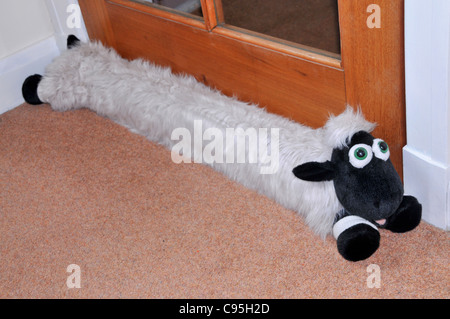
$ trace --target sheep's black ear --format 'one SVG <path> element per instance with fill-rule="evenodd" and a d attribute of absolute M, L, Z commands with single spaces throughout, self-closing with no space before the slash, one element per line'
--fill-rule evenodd
<path fill-rule="evenodd" d="M 308 162 L 300 165 L 294 168 L 293 171 L 294 175 L 298 178 L 307 181 L 311 181 L 316 182 L 333 180 L 336 174 L 336 171 L 333 163 L 329 161 L 321 163 L 317 162 Z"/>
<path fill-rule="evenodd" d="M 74 47 L 75 46 L 77 46 L 80 42 L 80 40 L 74 35 L 69 35 L 67 39 L 67 48 L 70 49 Z"/>

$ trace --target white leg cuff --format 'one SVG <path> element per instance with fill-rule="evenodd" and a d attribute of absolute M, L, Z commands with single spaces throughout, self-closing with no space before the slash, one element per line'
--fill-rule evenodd
<path fill-rule="evenodd" d="M 334 224 L 333 229 L 333 235 L 336 240 L 338 239 L 342 232 L 351 227 L 358 224 L 366 224 L 372 227 L 376 230 L 379 230 L 376 226 L 365 219 L 361 217 L 352 215 L 343 218 Z"/>

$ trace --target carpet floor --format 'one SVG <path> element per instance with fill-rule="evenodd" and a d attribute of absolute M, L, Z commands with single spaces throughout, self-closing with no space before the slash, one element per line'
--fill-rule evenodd
<path fill-rule="evenodd" d="M 337 252 L 334 238 L 323 240 L 313 234 L 298 215 L 226 178 L 208 167 L 198 164 L 173 164 L 169 151 L 86 109 L 61 113 L 52 111 L 49 106 L 32 106 L 24 104 L 0 116 L 0 298 L 449 298 L 449 234 L 424 223 L 410 233 L 398 234 L 382 231 L 380 249 L 367 260 L 354 263 L 345 261 Z M 79 266 L 81 288 L 69 288 L 66 281 L 72 274 L 66 270 L 71 263 Z M 380 288 L 371 288 L 371 274 L 367 269 L 372 263 L 379 266 Z"/>

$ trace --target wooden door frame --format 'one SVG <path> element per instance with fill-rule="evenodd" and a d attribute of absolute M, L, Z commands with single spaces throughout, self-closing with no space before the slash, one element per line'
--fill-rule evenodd
<path fill-rule="evenodd" d="M 79 0 L 86 26 L 91 39 L 95 39 L 115 48 L 126 58 L 145 57 L 157 63 L 171 66 L 176 71 L 192 73 L 197 79 L 217 88 L 229 95 L 236 95 L 244 100 L 257 103 L 275 112 L 314 127 L 322 125 L 330 112 L 335 114 L 344 109 L 346 104 L 361 108 L 367 119 L 379 123 L 374 134 L 386 140 L 390 144 L 392 162 L 401 176 L 403 172 L 402 161 L 402 149 L 406 142 L 404 63 L 404 0 L 338 0 L 341 41 L 341 61 L 306 50 L 257 36 L 251 32 L 241 33 L 239 29 L 220 25 L 220 14 L 215 11 L 214 0 L 201 0 L 204 10 L 204 22 L 178 15 L 170 10 L 162 10 L 150 6 L 123 0 Z M 278 93 L 268 92 L 267 86 L 253 93 L 254 86 L 248 85 L 248 80 L 234 84 L 221 75 L 215 76 L 217 69 L 204 67 L 202 61 L 191 57 L 181 57 L 185 44 L 197 53 L 210 54 L 215 51 L 193 47 L 193 41 L 199 46 L 214 47 L 218 50 L 225 50 L 225 54 L 233 54 L 232 50 L 238 50 L 236 61 L 254 67 L 246 71 L 258 78 L 268 74 L 259 70 L 268 67 L 272 73 L 285 72 L 277 80 L 282 81 L 284 77 L 292 78 L 292 87 L 285 81 L 286 91 Z M 133 37 L 131 30 L 144 13 L 146 21 L 139 27 L 148 29 L 149 37 L 142 30 L 136 42 L 143 41 L 148 48 L 132 47 L 126 37 Z M 312 106 L 299 108 L 295 101 L 297 96 L 304 98 L 310 92 L 291 93 L 297 90 L 314 91 L 314 87 L 322 84 L 321 78 L 327 84 L 313 99 L 304 103 Z M 378 4 L 381 11 L 381 28 L 369 28 L 366 22 L 371 13 L 367 10 L 370 4 Z M 181 36 L 167 48 L 167 39 L 158 39 L 157 33 L 151 31 L 163 24 L 159 32 L 164 33 L 168 28 L 175 31 L 164 35 Z M 159 56 L 149 50 L 154 45 L 164 52 Z M 119 14 L 119 8 L 126 8 L 129 19 Z M 186 42 L 187 34 L 195 40 Z M 324 101 L 317 98 L 323 91 Z M 180 56 L 172 55 L 174 50 L 180 52 Z M 111 13 L 115 19 L 110 19 Z"/>
<path fill-rule="evenodd" d="M 399 174 L 403 177 L 402 150 L 406 143 L 406 112 L 405 89 L 404 44 L 404 0 L 338 0 L 340 13 L 339 18 L 341 33 L 342 64 L 345 76 L 346 100 L 349 105 L 360 106 L 366 118 L 379 124 L 374 133 L 387 141 L 391 150 L 391 159 Z M 371 14 L 367 9 L 373 4 L 378 4 L 380 11 L 381 24 L 380 28 L 368 28 L 367 21 Z"/>

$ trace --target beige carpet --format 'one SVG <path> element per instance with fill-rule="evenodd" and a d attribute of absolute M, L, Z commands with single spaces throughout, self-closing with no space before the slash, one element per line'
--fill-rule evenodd
<path fill-rule="evenodd" d="M 0 297 L 7 298 L 449 298 L 449 234 L 423 223 L 413 232 L 401 235 L 382 231 L 381 247 L 370 259 L 355 263 L 344 261 L 338 253 L 333 238 L 322 240 L 313 234 L 296 214 L 226 178 L 207 167 L 197 164 L 174 164 L 167 150 L 87 110 L 62 113 L 53 112 L 48 106 L 33 107 L 26 104 L 0 116 Z M 371 263 L 380 266 L 381 288 L 367 288 L 367 268 Z M 70 263 L 80 266 L 81 288 L 68 289 L 66 282 Z"/>

